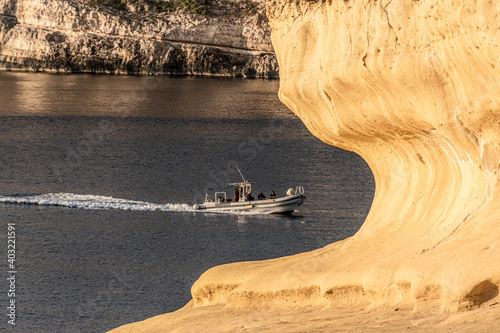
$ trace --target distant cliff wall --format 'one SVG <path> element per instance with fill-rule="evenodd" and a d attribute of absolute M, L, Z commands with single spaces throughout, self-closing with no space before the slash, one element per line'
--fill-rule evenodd
<path fill-rule="evenodd" d="M 0 69 L 57 72 L 80 72 L 134 74 L 164 74 L 263 77 L 278 77 L 278 66 L 270 39 L 270 31 L 264 9 L 251 14 L 234 17 L 230 15 L 200 15 L 185 11 L 157 12 L 148 2 L 134 2 L 123 11 L 100 5 L 91 7 L 82 0 L 65 1 L 59 0 L 0 0 L 0 40 Z"/>

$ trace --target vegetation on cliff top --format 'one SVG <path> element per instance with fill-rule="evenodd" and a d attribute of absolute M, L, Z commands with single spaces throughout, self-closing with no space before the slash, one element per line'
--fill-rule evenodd
<path fill-rule="evenodd" d="M 216 15 L 222 13 L 227 15 L 242 16 L 252 16 L 264 10 L 262 2 L 252 0 L 86 0 L 85 2 L 93 6 L 101 5 L 119 10 L 127 10 L 132 6 L 142 8 L 142 11 L 148 11 L 152 10 L 159 13 L 165 12 L 168 13 L 178 11 L 185 11 L 193 14 L 206 15 Z"/>

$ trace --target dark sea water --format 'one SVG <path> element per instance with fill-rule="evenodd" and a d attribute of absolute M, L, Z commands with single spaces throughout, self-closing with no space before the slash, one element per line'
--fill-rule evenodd
<path fill-rule="evenodd" d="M 203 272 L 213 266 L 236 261 L 259 260 L 294 254 L 318 248 L 353 235 L 360 227 L 369 211 L 374 191 L 373 177 L 367 165 L 358 155 L 329 146 L 312 136 L 305 127 L 277 98 L 279 82 L 262 80 L 31 74 L 0 72 L 0 205 L 2 269 L 1 306 L 3 310 L 0 332 L 104 332 L 121 325 L 179 309 L 190 300 L 190 287 Z M 236 165 L 255 184 L 253 193 L 275 191 L 282 196 L 289 187 L 304 186 L 308 200 L 291 216 L 261 215 L 211 214 L 195 212 L 190 207 L 215 190 L 234 190 L 226 184 L 240 180 Z M 15 297 L 9 297 L 7 235 L 8 223 L 15 224 L 16 237 L 15 270 Z M 16 326 L 8 325 L 7 308 L 11 299 L 16 301 Z"/>

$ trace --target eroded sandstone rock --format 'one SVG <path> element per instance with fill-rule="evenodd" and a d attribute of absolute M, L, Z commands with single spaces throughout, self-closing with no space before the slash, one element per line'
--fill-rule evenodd
<path fill-rule="evenodd" d="M 192 289 L 194 306 L 217 304 L 236 307 L 260 304 L 271 307 L 288 307 L 292 305 L 401 304 L 417 308 L 431 306 L 450 311 L 486 305 L 498 296 L 500 281 L 500 204 L 499 181 L 500 155 L 500 6 L 488 0 L 453 1 L 373 0 L 328 1 L 268 1 L 268 15 L 273 29 L 272 38 L 280 68 L 280 99 L 299 116 L 313 134 L 326 142 L 359 153 L 373 170 L 376 182 L 375 198 L 367 220 L 355 236 L 312 252 L 263 262 L 232 264 L 213 268 L 201 276 Z"/>

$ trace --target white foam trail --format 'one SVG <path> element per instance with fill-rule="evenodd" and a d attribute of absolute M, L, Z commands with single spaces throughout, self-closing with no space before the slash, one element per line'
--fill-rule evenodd
<path fill-rule="evenodd" d="M 223 214 L 254 215 L 268 215 L 268 213 L 258 212 L 224 211 L 212 211 L 194 210 L 192 206 L 187 204 L 160 204 L 116 198 L 110 196 L 88 195 L 82 195 L 70 193 L 49 193 L 45 194 L 0 196 L 0 203 L 9 204 L 24 204 L 48 206 L 56 206 L 74 208 L 102 210 L 116 210 L 139 211 L 159 211 L 182 212 L 195 212 L 200 213 Z"/>
<path fill-rule="evenodd" d="M 58 206 L 75 208 L 90 209 L 115 210 L 148 211 L 172 211 L 176 212 L 195 211 L 189 204 L 159 204 L 123 199 L 108 196 L 88 195 L 82 195 L 70 193 L 49 193 L 47 194 L 21 196 L 0 196 L 0 203 L 17 204 L 26 204 L 39 205 Z"/>

